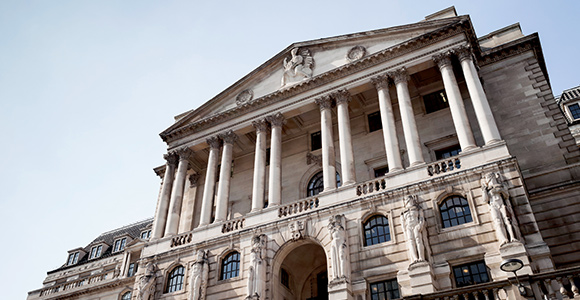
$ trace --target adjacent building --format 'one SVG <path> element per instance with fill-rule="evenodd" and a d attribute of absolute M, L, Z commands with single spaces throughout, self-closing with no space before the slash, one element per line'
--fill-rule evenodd
<path fill-rule="evenodd" d="M 160 134 L 167 146 L 166 163 L 154 170 L 163 180 L 154 218 L 104 234 L 84 248 L 70 250 L 66 264 L 48 274 L 43 287 L 29 293 L 29 299 L 176 299 L 513 299 L 579 296 L 580 250 L 579 198 L 580 152 L 553 97 L 538 34 L 523 35 L 518 23 L 477 38 L 469 16 L 458 16 L 452 7 L 426 17 L 418 23 L 292 44 L 200 107 L 177 116 L 175 123 Z M 518 289 L 511 273 L 500 270 L 510 258 L 522 284 Z"/>

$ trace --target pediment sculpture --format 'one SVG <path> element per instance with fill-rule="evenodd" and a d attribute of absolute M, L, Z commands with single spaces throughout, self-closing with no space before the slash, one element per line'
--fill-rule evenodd
<path fill-rule="evenodd" d="M 303 48 L 302 49 L 296 48 L 291 49 L 291 57 L 289 61 L 288 58 L 285 58 L 283 64 L 284 70 L 281 81 L 281 86 L 283 87 L 287 85 L 294 84 L 312 77 L 313 71 L 314 60 L 310 53 L 309 49 Z"/>

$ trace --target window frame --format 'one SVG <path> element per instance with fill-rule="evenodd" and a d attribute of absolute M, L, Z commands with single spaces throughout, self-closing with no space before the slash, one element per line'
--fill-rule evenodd
<path fill-rule="evenodd" d="M 101 244 L 96 245 L 92 246 L 89 252 L 89 260 L 95 259 L 101 257 L 103 253 L 103 245 Z"/>
<path fill-rule="evenodd" d="M 236 250 L 232 250 L 226 253 L 220 260 L 219 277 L 218 281 L 224 281 L 231 280 L 235 278 L 239 279 L 241 270 L 241 261 L 242 261 L 240 252 Z M 237 261 L 237 268 L 236 272 L 237 272 L 235 276 L 227 277 L 228 278 L 223 277 L 225 276 L 224 271 L 226 264 L 235 264 Z M 237 260 L 228 261 L 228 259 L 237 254 Z M 231 274 L 233 271 L 231 268 L 230 271 L 226 271 Z"/>
<path fill-rule="evenodd" d="M 322 147 L 322 141 L 321 130 L 320 130 L 313 132 L 309 132 L 309 136 L 308 140 L 310 152 L 321 151 Z M 314 148 L 314 142 L 313 144 L 314 139 L 314 135 L 318 135 L 319 138 L 320 136 L 320 147 L 315 149 Z"/>
<path fill-rule="evenodd" d="M 127 237 L 123 237 L 115 240 L 113 244 L 113 248 L 112 253 L 115 253 L 123 251 L 125 249 L 127 242 Z"/>
<path fill-rule="evenodd" d="M 480 220 L 476 210 L 475 209 L 476 205 L 472 195 L 470 191 L 465 190 L 461 187 L 454 187 L 453 192 L 447 191 L 442 191 L 437 198 L 432 199 L 432 206 L 435 211 L 435 219 L 437 223 L 436 229 L 438 234 L 443 234 L 457 230 L 461 230 L 470 227 L 480 225 Z M 446 199 L 453 196 L 459 196 L 465 198 L 468 202 L 470 211 L 473 221 L 459 225 L 454 226 L 450 227 L 443 227 L 443 222 L 440 209 L 440 204 Z M 441 237 L 444 238 L 451 238 L 449 237 Z"/>
<path fill-rule="evenodd" d="M 380 110 L 376 110 L 378 111 L 370 112 L 372 113 L 365 114 L 366 118 L 367 132 L 370 133 L 377 131 L 379 131 L 383 129 L 382 125 L 382 121 L 381 117 Z M 376 117 L 375 121 L 379 120 L 376 128 L 371 128 L 371 118 L 375 118 Z"/>
<path fill-rule="evenodd" d="M 132 295 L 132 291 L 126 291 L 121 293 L 119 299 L 122 300 L 131 300 Z M 128 295 L 128 298 L 125 298 L 126 295 Z"/>
<path fill-rule="evenodd" d="M 566 107 L 569 113 L 570 117 L 573 122 L 577 120 L 580 120 L 580 103 L 576 102 L 577 103 L 567 104 L 566 103 Z M 578 117 L 575 117 L 574 112 L 577 111 L 578 111 L 579 114 Z M 572 106 L 576 106 L 577 108 L 576 110 L 576 107 L 573 111 Z"/>
<path fill-rule="evenodd" d="M 140 237 L 142 239 L 149 239 L 151 234 L 151 229 L 147 229 L 149 230 L 145 230 L 141 232 Z M 145 237 L 142 236 L 145 235 Z"/>
<path fill-rule="evenodd" d="M 67 266 L 73 265 L 77 264 L 80 256 L 80 251 L 70 252 L 67 261 Z M 71 259 L 72 257 L 72 261 L 71 263 Z"/>
<path fill-rule="evenodd" d="M 314 197 L 318 195 L 324 191 L 324 182 L 323 171 L 321 170 L 311 175 L 313 176 L 310 176 L 306 184 L 306 196 L 307 198 L 312 197 Z M 319 177 L 319 179 L 322 184 L 322 190 L 315 194 L 310 195 L 311 187 L 310 189 L 311 184 L 316 177 Z M 338 188 L 342 186 L 342 179 L 339 173 L 337 171 L 336 174 L 337 183 L 336 184 L 337 188 Z"/>
<path fill-rule="evenodd" d="M 180 264 L 179 264 L 170 269 L 170 270 L 167 274 L 167 280 L 166 278 L 165 284 L 164 293 L 173 293 L 181 291 L 184 291 L 185 285 L 185 275 L 186 271 L 184 266 Z M 178 274 L 175 273 L 181 270 L 181 274 L 177 273 Z M 181 282 L 179 282 L 179 277 L 181 277 Z M 172 282 L 175 278 L 176 282 Z M 179 287 L 179 289 L 176 288 Z"/>
<path fill-rule="evenodd" d="M 486 264 L 484 259 L 481 259 L 481 260 L 465 262 L 457 265 L 452 265 L 450 266 L 451 272 L 451 274 L 453 278 L 453 284 L 455 288 L 458 288 L 472 286 L 479 284 L 491 282 L 493 281 L 491 276 L 490 269 Z M 479 272 L 479 264 L 483 264 L 483 268 L 484 267 L 486 272 L 485 273 L 487 277 L 488 280 L 477 283 L 476 283 L 461 285 L 461 287 L 458 283 L 458 279 L 456 275 L 456 269 L 459 269 L 464 267 L 468 267 L 470 271 L 473 265 L 477 265 Z M 480 274 L 482 273 L 477 273 Z"/>
<path fill-rule="evenodd" d="M 364 220 L 361 224 L 362 229 L 362 233 L 363 247 L 370 247 L 387 243 L 393 240 L 391 232 L 392 231 L 390 227 L 391 223 L 388 216 L 382 214 L 376 213 L 370 215 L 364 219 Z M 385 219 L 383 220 L 386 220 L 387 224 L 386 223 L 388 239 L 387 239 L 381 243 L 379 238 L 379 242 L 372 244 L 368 244 L 366 235 L 367 231 L 367 224 L 368 224 L 374 219 L 381 217 Z M 371 240 L 372 242 L 373 238 L 371 235 Z M 384 223 L 382 224 L 378 224 L 381 225 L 385 225 Z M 379 225 L 375 225 L 376 228 Z M 371 229 L 370 227 L 369 230 Z"/>
<path fill-rule="evenodd" d="M 445 88 L 428 93 L 424 94 L 426 95 L 421 95 L 422 102 L 424 109 L 425 115 L 431 114 L 434 113 L 450 108 L 449 103 L 449 98 L 447 94 L 446 93 Z M 444 99 L 447 101 L 443 101 L 443 103 L 447 103 L 447 106 L 442 107 L 438 106 L 436 110 L 428 111 L 428 106 L 425 97 L 428 97 L 433 95 L 440 94 L 441 93 L 445 94 L 444 95 Z"/>
<path fill-rule="evenodd" d="M 368 283 L 369 293 L 369 299 L 373 299 L 373 285 L 383 284 L 385 287 L 387 283 L 393 284 L 393 282 L 395 283 L 397 288 L 397 292 L 399 297 L 395 298 L 391 298 L 388 293 L 389 291 L 387 290 L 386 298 L 384 299 L 401 299 L 402 297 L 400 286 L 398 283 L 396 276 L 395 278 L 391 278 L 377 281 L 370 282 Z M 380 298 L 380 294 L 378 294 L 379 296 L 379 300 Z"/>

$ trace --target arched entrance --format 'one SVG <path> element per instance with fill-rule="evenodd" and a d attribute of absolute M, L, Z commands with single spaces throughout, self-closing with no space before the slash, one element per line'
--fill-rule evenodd
<path fill-rule="evenodd" d="M 315 242 L 307 240 L 300 240 L 286 245 L 280 249 L 274 266 L 273 299 L 298 300 L 328 300 L 328 290 L 327 261 L 324 248 Z"/>

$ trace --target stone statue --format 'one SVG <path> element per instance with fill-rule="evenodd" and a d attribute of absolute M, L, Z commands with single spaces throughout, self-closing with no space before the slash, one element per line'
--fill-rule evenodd
<path fill-rule="evenodd" d="M 145 274 L 139 278 L 137 300 L 153 300 L 155 292 L 156 278 L 155 274 L 156 268 L 155 264 L 151 263 L 147 263 Z"/>
<path fill-rule="evenodd" d="M 332 281 L 348 280 L 350 275 L 349 264 L 349 255 L 345 229 L 345 219 L 344 215 L 336 215 L 331 217 L 328 225 L 328 229 L 331 237 L 331 250 L 332 274 L 333 278 Z"/>
<path fill-rule="evenodd" d="M 299 48 L 295 48 L 290 51 L 292 56 L 289 62 L 287 58 L 285 58 L 283 63 L 284 67 L 284 71 L 281 82 L 282 87 L 290 83 L 295 83 L 302 80 L 306 79 L 311 78 L 313 73 L 312 68 L 314 60 L 307 49 L 303 49 L 298 54 Z"/>
<path fill-rule="evenodd" d="M 207 257 L 208 252 L 203 250 L 197 250 L 196 255 L 196 260 L 193 265 L 190 278 L 190 282 L 191 290 L 188 300 L 200 300 L 205 299 L 209 270 L 209 265 Z"/>
<path fill-rule="evenodd" d="M 490 172 L 490 173 L 485 174 L 481 180 L 481 186 L 483 199 L 488 203 L 496 234 L 501 244 L 517 241 L 517 238 L 514 231 L 513 223 L 516 221 L 511 219 L 514 215 L 510 205 L 509 204 L 509 195 L 505 186 L 501 180 L 501 177 L 499 173 Z"/>
<path fill-rule="evenodd" d="M 267 280 L 266 275 L 266 243 L 267 239 L 265 234 L 252 237 L 250 259 L 250 265 L 248 271 L 247 294 L 246 299 L 265 299 L 266 281 Z"/>
<path fill-rule="evenodd" d="M 417 202 L 417 197 L 414 195 L 409 195 L 404 200 L 404 209 L 401 215 L 402 224 L 408 250 L 412 263 L 417 262 L 425 261 L 425 245 L 424 241 L 426 236 L 424 212 Z"/>

